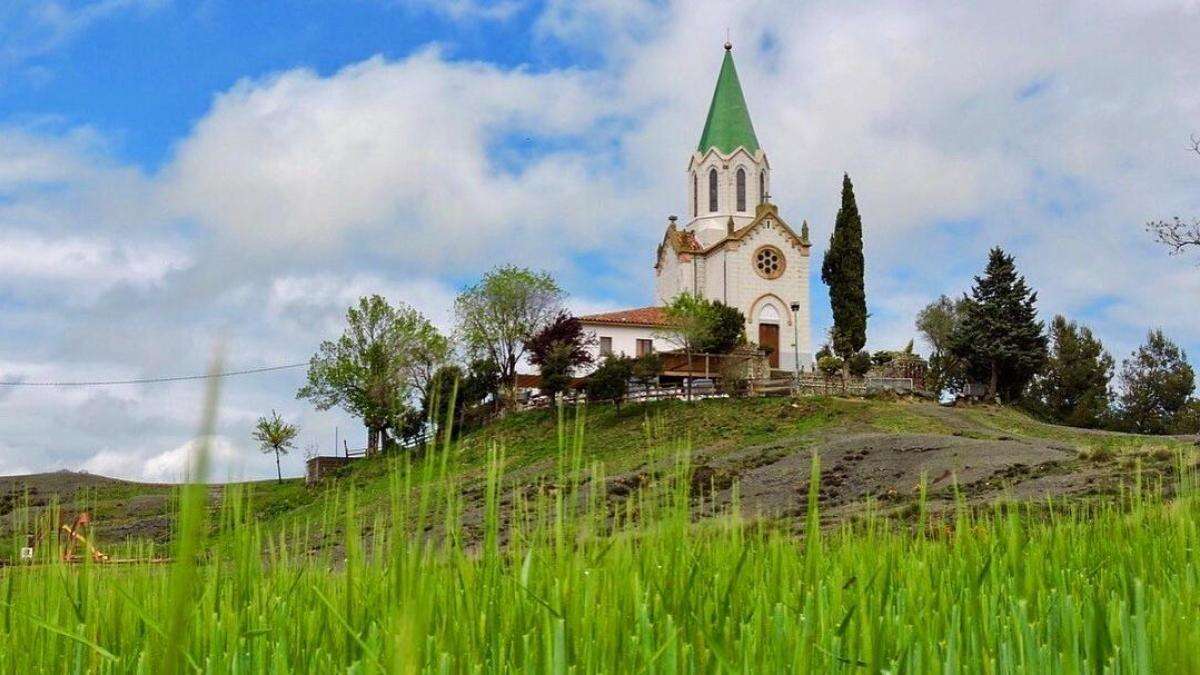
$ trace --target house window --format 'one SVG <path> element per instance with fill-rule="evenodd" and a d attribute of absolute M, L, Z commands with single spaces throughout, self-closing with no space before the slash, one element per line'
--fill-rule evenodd
<path fill-rule="evenodd" d="M 773 246 L 764 246 L 757 249 L 754 255 L 753 261 L 755 268 L 759 275 L 767 279 L 776 279 L 782 275 L 786 265 L 785 259 L 782 252 L 777 248 Z"/>
<path fill-rule="evenodd" d="M 599 337 L 600 353 L 603 356 L 611 355 L 613 352 L 612 337 Z"/>
<path fill-rule="evenodd" d="M 709 212 L 716 212 L 718 208 L 718 176 L 716 168 L 711 168 L 709 174 Z"/>
<path fill-rule="evenodd" d="M 736 205 L 737 211 L 742 212 L 746 211 L 746 174 L 743 168 L 739 168 L 736 174 Z"/>
<path fill-rule="evenodd" d="M 640 357 L 649 354 L 653 352 L 653 341 L 650 339 L 637 339 L 636 344 L 636 355 Z"/>
<path fill-rule="evenodd" d="M 696 173 L 693 173 L 693 217 L 698 217 L 698 177 Z"/>
<path fill-rule="evenodd" d="M 766 182 L 765 174 L 765 170 L 760 170 L 758 185 L 758 199 L 759 203 L 766 203 L 766 190 L 765 186 Z"/>

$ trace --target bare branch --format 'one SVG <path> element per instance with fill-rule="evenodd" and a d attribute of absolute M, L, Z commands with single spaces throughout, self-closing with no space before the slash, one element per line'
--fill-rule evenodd
<path fill-rule="evenodd" d="M 1146 228 L 1155 238 L 1160 243 L 1168 247 L 1173 255 L 1180 254 L 1190 248 L 1200 248 L 1200 218 L 1188 224 L 1176 215 L 1171 221 L 1160 220 L 1147 223 Z M 1200 135 L 1192 134 L 1190 138 L 1190 150 L 1200 156 Z"/>
<path fill-rule="evenodd" d="M 1179 254 L 1189 247 L 1200 247 L 1200 220 L 1188 223 L 1176 216 L 1173 220 L 1151 222 L 1147 224 L 1147 230 L 1155 236 L 1156 240 L 1170 248 L 1172 254 Z"/>

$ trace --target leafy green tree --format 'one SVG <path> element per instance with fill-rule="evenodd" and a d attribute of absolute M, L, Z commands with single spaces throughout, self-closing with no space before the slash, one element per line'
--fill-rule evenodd
<path fill-rule="evenodd" d="M 568 345 L 563 343 L 554 343 L 549 348 L 539 364 L 539 374 L 541 383 L 539 388 L 541 392 L 552 400 L 560 393 L 565 392 L 572 384 L 575 364 L 571 357 L 572 348 Z"/>
<path fill-rule="evenodd" d="M 459 389 L 459 395 L 466 407 L 476 406 L 484 402 L 490 397 L 494 402 L 498 402 L 500 395 L 501 379 L 500 368 L 495 362 L 489 359 L 475 359 L 469 364 L 464 381 Z"/>
<path fill-rule="evenodd" d="M 1176 417 L 1187 410 L 1195 385 L 1195 375 L 1184 351 L 1165 336 L 1161 330 L 1149 331 L 1146 343 L 1138 348 L 1122 365 L 1120 378 L 1122 390 L 1120 398 L 1122 420 L 1127 429 L 1141 433 L 1165 433 L 1172 429 L 1177 421 Z"/>
<path fill-rule="evenodd" d="M 454 398 L 456 410 L 460 407 L 458 391 L 466 375 L 462 367 L 453 363 L 444 365 L 437 369 L 431 379 L 433 385 L 428 393 L 421 398 L 421 407 L 426 417 L 436 421 L 443 417 L 449 401 Z"/>
<path fill-rule="evenodd" d="M 664 365 L 661 355 L 652 351 L 634 359 L 631 365 L 631 374 L 633 381 L 644 387 L 654 384 L 661 375 L 664 369 Z"/>
<path fill-rule="evenodd" d="M 745 327 L 746 319 L 741 310 L 718 301 L 714 301 L 710 303 L 708 319 L 711 323 L 708 339 L 705 343 L 699 346 L 702 353 L 717 354 L 725 354 L 746 343 Z"/>
<path fill-rule="evenodd" d="M 421 439 L 427 428 L 428 420 L 422 409 L 411 406 L 406 406 L 395 415 L 389 428 L 393 430 L 396 437 L 410 445 L 414 445 Z"/>
<path fill-rule="evenodd" d="M 1177 434 L 1195 434 L 1200 435 L 1200 400 L 1193 398 L 1187 405 L 1174 416 L 1174 420 L 1171 431 Z M 1197 439 L 1197 445 L 1200 445 L 1200 439 Z"/>
<path fill-rule="evenodd" d="M 865 346 L 867 317 L 864 277 L 865 267 L 861 220 L 850 179 L 846 173 L 843 180 L 842 200 L 829 245 L 822 264 L 822 279 L 829 287 L 830 299 L 834 322 L 831 334 L 833 352 L 843 360 L 843 387 L 847 384 L 849 376 L 849 360 Z"/>
<path fill-rule="evenodd" d="M 422 417 L 426 424 L 433 424 L 436 429 L 445 430 L 448 421 L 452 428 L 452 433 L 457 433 L 462 425 L 463 413 L 469 405 L 463 395 L 463 391 L 466 374 L 462 368 L 455 364 L 447 364 L 442 366 L 434 373 L 429 393 L 422 397 Z"/>
<path fill-rule="evenodd" d="M 715 323 L 715 313 L 712 304 L 697 296 L 684 292 L 675 297 L 664 309 L 668 326 L 659 334 L 662 338 L 678 347 L 685 352 L 689 374 L 686 380 L 688 401 L 692 399 L 692 361 L 695 354 L 703 353 L 703 349 L 713 341 L 713 331 Z"/>
<path fill-rule="evenodd" d="M 448 365 L 451 355 L 451 341 L 430 326 L 432 332 L 423 339 L 417 342 L 412 353 L 412 382 L 419 399 L 423 402 L 428 400 L 436 385 L 435 378 L 439 371 Z M 426 407 L 423 403 L 419 412 L 427 412 Z"/>
<path fill-rule="evenodd" d="M 1036 304 L 1037 294 L 1028 288 L 1024 278 L 1017 273 L 1013 258 L 997 247 L 991 250 L 984 275 L 976 278 L 970 297 L 965 305 L 961 323 L 954 337 L 954 352 L 966 362 L 968 375 L 988 382 L 988 397 L 1010 402 L 1019 400 L 1029 382 L 1045 363 L 1048 349 L 1043 323 L 1037 320 Z"/>
<path fill-rule="evenodd" d="M 284 421 L 280 415 L 273 410 L 269 417 L 265 416 L 258 418 L 252 437 L 258 442 L 263 453 L 274 453 L 277 467 L 277 481 L 282 484 L 280 456 L 287 454 L 294 446 L 294 441 L 299 431 L 297 427 Z"/>
<path fill-rule="evenodd" d="M 965 378 L 964 361 L 954 351 L 954 338 L 960 329 L 966 310 L 966 298 L 953 300 L 944 294 L 919 312 L 916 319 L 916 328 L 930 347 L 929 369 L 926 378 L 926 387 L 935 392 L 940 392 L 947 387 L 962 386 Z"/>
<path fill-rule="evenodd" d="M 1109 385 L 1114 369 L 1114 360 L 1104 349 L 1103 345 L 1086 326 L 1080 326 L 1060 315 L 1051 322 L 1049 355 L 1044 370 L 1032 381 L 1025 405 L 1035 412 L 1058 423 L 1087 428 L 1097 428 L 1106 423 L 1111 408 L 1112 394 Z"/>
<path fill-rule="evenodd" d="M 471 427 L 477 416 L 471 414 L 489 397 L 495 399 L 498 395 L 499 373 L 494 364 L 486 360 L 478 360 L 471 363 L 466 369 L 456 364 L 443 365 L 434 375 L 433 396 L 422 399 L 423 420 L 431 421 L 439 430 L 446 427 L 449 414 L 453 434 L 457 435 Z"/>
<path fill-rule="evenodd" d="M 512 403 L 516 385 L 517 367 L 526 353 L 526 343 L 536 333 L 555 319 L 561 312 L 564 292 L 549 274 L 509 265 L 493 269 L 476 284 L 461 292 L 455 303 L 458 336 L 472 358 L 489 360 L 499 366 L 501 389 L 508 393 L 508 401 Z"/>
<path fill-rule="evenodd" d="M 388 429 L 398 430 L 402 425 L 415 389 L 417 361 L 441 337 L 429 321 L 417 311 L 402 303 L 393 308 L 379 295 L 360 298 L 347 312 L 346 327 L 339 339 L 323 342 L 309 364 L 306 384 L 297 393 L 297 398 L 310 400 L 321 411 L 337 406 L 363 421 L 368 431 L 368 454 L 374 454 L 388 445 Z"/>
<path fill-rule="evenodd" d="M 618 413 L 628 391 L 628 385 L 632 372 L 632 360 L 627 357 L 615 355 L 609 355 L 596 370 L 589 375 L 586 382 L 586 392 L 589 401 L 608 401 L 613 402 Z"/>
<path fill-rule="evenodd" d="M 592 364 L 593 360 L 588 348 L 590 341 L 579 318 L 562 311 L 555 319 L 529 338 L 526 344 L 529 363 L 539 368 L 541 392 L 552 398 L 569 387 L 576 369 Z"/>

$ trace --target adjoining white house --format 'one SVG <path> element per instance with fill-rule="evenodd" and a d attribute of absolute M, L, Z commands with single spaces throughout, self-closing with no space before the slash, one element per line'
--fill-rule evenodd
<path fill-rule="evenodd" d="M 700 142 L 688 161 L 686 190 L 691 220 L 681 228 L 671 215 L 655 258 L 655 306 L 580 317 L 585 328 L 596 337 L 595 352 L 638 356 L 646 350 L 665 351 L 676 349 L 660 335 L 666 324 L 662 307 L 683 291 L 740 309 L 746 317 L 747 339 L 768 351 L 771 369 L 811 371 L 813 367 L 809 305 L 809 267 L 810 247 L 807 222 L 796 232 L 784 221 L 770 197 L 770 163 L 757 140 L 733 61 L 731 44 L 726 43 L 724 58 Z"/>

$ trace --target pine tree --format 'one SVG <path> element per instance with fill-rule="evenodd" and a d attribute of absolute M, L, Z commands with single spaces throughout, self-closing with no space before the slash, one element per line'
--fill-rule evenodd
<path fill-rule="evenodd" d="M 1094 428 L 1100 427 L 1109 415 L 1112 399 L 1109 383 L 1113 375 L 1114 360 L 1104 349 L 1103 345 L 1086 326 L 1081 326 L 1057 315 L 1052 322 L 1050 333 L 1050 354 L 1043 373 L 1036 377 L 1030 388 L 1027 404 L 1033 411 L 1053 421 L 1077 427 Z"/>
<path fill-rule="evenodd" d="M 844 387 L 849 377 L 848 366 L 849 360 L 865 346 L 867 314 L 865 298 L 862 226 L 853 191 L 853 187 L 848 175 L 844 175 L 841 206 L 838 213 L 828 249 L 822 263 L 822 279 L 829 287 L 831 305 L 834 322 L 831 337 L 833 351 L 843 360 L 842 374 Z"/>
<path fill-rule="evenodd" d="M 1149 332 L 1146 344 L 1140 347 L 1122 364 L 1121 383 L 1123 392 L 1120 400 L 1124 425 L 1127 429 L 1141 433 L 1169 433 L 1188 413 L 1188 408 L 1195 385 L 1195 373 L 1188 361 L 1186 353 L 1159 330 Z"/>
<path fill-rule="evenodd" d="M 966 361 L 969 375 L 988 383 L 988 397 L 1009 402 L 1019 399 L 1030 381 L 1046 362 L 1048 347 L 1043 323 L 1037 320 L 1036 304 L 1037 294 L 1029 289 L 1024 278 L 1017 273 L 1013 258 L 997 247 L 991 250 L 984 275 L 976 278 L 970 297 L 966 299 L 962 323 L 954 341 L 954 352 Z"/>

